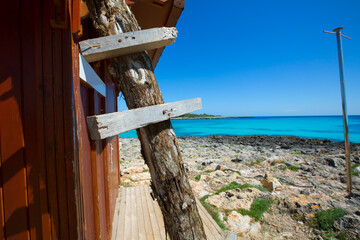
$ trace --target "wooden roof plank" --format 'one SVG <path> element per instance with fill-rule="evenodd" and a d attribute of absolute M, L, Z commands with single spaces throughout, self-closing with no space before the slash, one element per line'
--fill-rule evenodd
<path fill-rule="evenodd" d="M 163 27 L 159 28 L 155 28 L 131 32 L 124 33 L 116 35 L 103 37 L 81 41 L 79 45 L 83 56 L 88 62 L 92 62 L 120 56 L 143 51 L 160 48 L 168 45 L 172 44 L 177 36 L 177 32 L 176 28 L 172 27 Z"/>
<path fill-rule="evenodd" d="M 143 127 L 155 123 L 167 120 L 173 117 L 180 116 L 187 113 L 201 109 L 202 105 L 200 98 L 186 100 L 170 103 L 151 106 L 118 112 L 87 117 L 88 128 L 92 139 L 102 139 L 114 136 L 124 132 Z"/>

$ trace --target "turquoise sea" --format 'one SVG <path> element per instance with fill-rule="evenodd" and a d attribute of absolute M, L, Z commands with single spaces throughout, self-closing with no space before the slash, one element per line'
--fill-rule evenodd
<path fill-rule="evenodd" d="M 172 125 L 177 136 L 198 136 L 221 135 L 259 135 L 282 136 L 295 136 L 308 138 L 327 139 L 335 141 L 344 141 L 343 124 L 343 120 L 342 116 L 293 116 L 285 117 L 281 117 L 260 117 L 240 118 L 218 119 L 177 120 L 172 120 Z M 355 143 L 360 143 L 360 115 L 349 116 L 349 141 Z M 118 135 L 121 137 L 137 137 L 135 130 Z"/>

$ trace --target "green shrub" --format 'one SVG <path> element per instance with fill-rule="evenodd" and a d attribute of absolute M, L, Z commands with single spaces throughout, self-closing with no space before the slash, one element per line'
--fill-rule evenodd
<path fill-rule="evenodd" d="M 217 195 L 221 193 L 229 190 L 238 189 L 255 188 L 256 188 L 261 191 L 265 192 L 269 191 L 265 188 L 260 186 L 256 186 L 249 184 L 238 184 L 239 183 L 235 182 L 236 181 L 232 182 L 226 186 L 218 190 L 215 194 Z"/>
<path fill-rule="evenodd" d="M 263 159 L 258 159 L 256 160 L 251 162 L 250 165 L 250 166 L 254 166 L 261 163 L 262 161 L 263 163 Z"/>
<path fill-rule="evenodd" d="M 351 166 L 351 169 L 352 175 L 357 176 L 359 176 L 360 174 L 360 172 L 356 172 L 355 169 L 356 168 L 360 166 L 359 164 L 353 164 L 355 165 Z"/>
<path fill-rule="evenodd" d="M 200 202 L 205 202 L 207 198 L 208 198 L 212 195 L 207 195 L 203 196 L 200 200 Z"/>
<path fill-rule="evenodd" d="M 196 182 L 200 181 L 201 177 L 201 174 L 200 174 L 196 176 L 195 175 L 195 180 Z"/>
<path fill-rule="evenodd" d="M 126 187 L 131 187 L 132 186 L 131 183 L 127 182 L 122 182 L 121 181 L 120 186 L 124 187 L 128 188 Z"/>
<path fill-rule="evenodd" d="M 297 172 L 300 170 L 295 166 L 287 166 L 282 168 L 281 169 L 281 170 L 285 170 L 287 169 Z"/>
<path fill-rule="evenodd" d="M 251 206 L 250 210 L 243 209 L 241 208 L 237 210 L 239 213 L 243 215 L 247 215 L 254 218 L 256 220 L 254 221 L 259 221 L 261 218 L 264 212 L 266 212 L 269 208 L 272 202 L 271 200 L 259 199 L 255 198 Z"/>
<path fill-rule="evenodd" d="M 320 212 L 316 213 L 314 220 L 314 227 L 320 230 L 322 230 L 327 231 L 332 230 L 333 225 L 335 221 L 344 216 L 347 215 L 347 211 L 339 208 L 335 208 L 333 209 L 318 211 Z"/>
<path fill-rule="evenodd" d="M 290 170 L 297 172 L 300 170 L 295 166 L 288 166 L 287 168 Z"/>

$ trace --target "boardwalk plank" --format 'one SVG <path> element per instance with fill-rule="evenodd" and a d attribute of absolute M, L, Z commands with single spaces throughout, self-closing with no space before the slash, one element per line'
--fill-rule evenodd
<path fill-rule="evenodd" d="M 199 213 L 201 218 L 202 219 L 205 232 L 206 236 L 208 240 L 217 240 L 216 235 L 216 231 L 212 228 L 209 227 L 209 224 L 211 227 L 211 224 L 207 218 L 204 213 L 201 209 L 199 209 Z"/>
<path fill-rule="evenodd" d="M 141 186 L 137 186 L 136 188 L 135 186 L 136 194 L 137 214 L 138 222 L 138 236 L 139 240 L 144 240 L 146 239 L 145 226 L 143 212 L 144 214 L 143 205 L 141 199 Z"/>
<path fill-rule="evenodd" d="M 137 212 L 136 195 L 136 191 L 135 187 L 132 187 L 131 190 L 131 198 L 130 196 L 131 202 L 131 206 L 130 210 L 131 212 L 131 222 L 132 232 L 131 236 L 133 240 L 138 240 L 138 225 Z"/>
<path fill-rule="evenodd" d="M 154 240 L 161 240 L 160 228 L 159 227 L 155 212 L 153 204 L 153 200 L 150 194 L 150 192 L 149 187 L 145 187 L 146 198 L 149 210 L 150 217 L 153 230 L 154 238 Z"/>
<path fill-rule="evenodd" d="M 148 240 L 152 240 L 154 239 L 153 235 L 153 231 L 151 223 L 150 215 L 147 202 L 146 199 L 146 195 L 145 188 L 149 186 L 141 186 L 140 190 L 141 194 L 141 200 L 144 212 L 143 210 L 143 213 L 145 226 L 146 238 Z"/>
<path fill-rule="evenodd" d="M 221 236 L 222 233 L 222 230 L 221 229 L 218 225 L 213 219 L 198 199 L 196 199 L 197 205 L 199 209 L 201 209 L 204 214 L 207 218 L 211 224 Z"/>
<path fill-rule="evenodd" d="M 120 213 L 120 209 L 121 199 L 122 189 L 119 189 L 117 198 L 115 204 L 115 208 L 113 216 L 112 229 L 111 240 L 115 240 L 116 238 L 118 228 Z"/>
<path fill-rule="evenodd" d="M 126 197 L 125 216 L 124 225 L 125 223 L 124 230 L 124 239 L 122 240 L 131 240 L 132 229 L 131 222 L 131 188 L 128 188 L 127 191 Z"/>
<path fill-rule="evenodd" d="M 160 207 L 157 202 L 153 200 L 150 194 L 150 187 L 146 184 L 141 186 L 126 188 L 122 188 L 120 192 L 120 203 L 115 211 L 119 211 L 119 216 L 116 232 L 116 240 L 166 240 L 164 223 Z M 220 240 L 222 233 L 222 231 L 206 210 L 201 204 L 199 200 L 196 200 L 200 216 L 204 224 L 204 229 L 208 240 Z"/>
<path fill-rule="evenodd" d="M 212 218 L 206 210 L 202 205 L 199 200 L 196 200 L 199 211 L 201 215 L 201 217 L 204 223 L 208 228 L 212 234 L 216 239 L 220 239 L 221 235 L 221 230 L 213 219 Z M 220 229 L 220 231 L 218 230 Z"/>
<path fill-rule="evenodd" d="M 201 219 L 202 219 L 205 232 L 207 239 L 208 240 L 219 240 L 216 237 L 216 233 L 212 231 L 213 230 L 209 228 L 209 224 L 210 224 L 208 220 L 204 215 L 204 214 L 200 209 L 199 212 Z"/>
<path fill-rule="evenodd" d="M 120 201 L 121 201 L 120 205 L 120 209 L 115 210 L 117 211 L 120 210 L 120 214 L 118 222 L 117 232 L 116 236 L 116 240 L 123 240 L 124 238 L 125 217 L 126 204 L 126 200 L 127 188 L 122 188 L 121 191 L 121 196 Z"/>
<path fill-rule="evenodd" d="M 164 222 L 160 207 L 159 206 L 157 202 L 158 201 L 153 201 L 153 205 L 154 205 L 155 212 L 159 226 L 160 230 L 161 238 L 164 240 L 166 240 L 165 233 L 165 229 Z"/>

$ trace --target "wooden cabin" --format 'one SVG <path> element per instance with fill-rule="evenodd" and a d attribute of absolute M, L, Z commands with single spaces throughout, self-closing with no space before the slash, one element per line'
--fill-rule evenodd
<path fill-rule="evenodd" d="M 86 116 L 117 111 L 117 98 L 119 91 L 106 70 L 107 66 L 102 61 L 91 65 L 106 85 L 106 97 L 104 97 L 79 78 L 79 41 L 86 39 L 97 37 L 86 11 L 85 3 L 80 0 L 42 0 L 24 1 L 3 1 L 3 11 L 0 16 L 2 29 L 1 43 L 0 88 L 0 239 L 110 239 L 120 181 L 119 146 L 117 136 L 103 140 L 90 140 L 85 120 Z M 184 0 L 127 0 L 142 29 L 164 26 L 175 26 L 184 6 Z M 164 48 L 148 51 L 155 68 Z"/>

